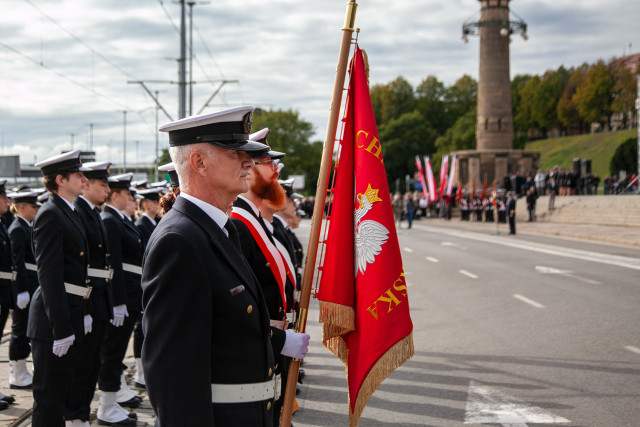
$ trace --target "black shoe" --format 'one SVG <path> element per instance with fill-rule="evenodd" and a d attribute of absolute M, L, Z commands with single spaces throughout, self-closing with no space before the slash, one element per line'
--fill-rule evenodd
<path fill-rule="evenodd" d="M 302 390 L 298 387 L 296 387 L 296 395 L 299 395 L 301 391 Z"/>
<path fill-rule="evenodd" d="M 3 410 L 9 408 L 9 403 L 5 402 L 7 401 L 0 400 L 0 410 Z"/>
<path fill-rule="evenodd" d="M 27 390 L 31 390 L 32 388 L 32 384 L 27 384 L 29 385 L 21 386 L 12 384 L 11 383 L 9 387 L 10 389 Z"/>
<path fill-rule="evenodd" d="M 127 401 L 123 402 L 117 402 L 120 406 L 129 408 L 134 409 L 138 407 L 142 401 L 142 398 L 139 396 L 135 396 L 133 397 Z"/>
<path fill-rule="evenodd" d="M 113 426 L 133 426 L 137 425 L 137 420 L 130 418 L 126 418 L 126 419 L 116 422 L 110 422 L 97 419 L 98 425 Z"/>
<path fill-rule="evenodd" d="M 137 420 L 138 419 L 137 415 L 138 414 L 134 412 L 130 412 L 126 415 L 131 419 Z"/>
<path fill-rule="evenodd" d="M 139 389 L 145 389 L 146 391 L 146 386 L 147 385 L 143 384 L 137 382 L 134 382 L 134 386 Z"/>
<path fill-rule="evenodd" d="M 13 404 L 15 402 L 15 398 L 13 396 L 9 396 L 5 395 L 4 397 L 0 399 L 0 401 L 3 401 L 7 403 L 8 404 Z"/>
<path fill-rule="evenodd" d="M 305 375 L 305 373 L 304 369 L 299 369 L 299 373 L 298 376 L 300 379 L 304 379 Z"/>

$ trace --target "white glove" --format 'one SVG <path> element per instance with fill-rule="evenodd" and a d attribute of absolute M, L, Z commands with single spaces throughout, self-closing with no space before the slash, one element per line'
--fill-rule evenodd
<path fill-rule="evenodd" d="M 124 322 L 124 318 L 129 316 L 126 305 L 125 304 L 113 307 L 113 318 L 110 323 L 117 327 L 118 327 L 122 326 Z"/>
<path fill-rule="evenodd" d="M 84 316 L 84 331 L 85 335 L 92 332 L 92 321 L 93 323 L 92 316 L 88 314 Z"/>
<path fill-rule="evenodd" d="M 281 354 L 287 356 L 298 359 L 303 359 L 308 351 L 308 347 L 310 335 L 305 333 L 298 333 L 288 328 L 285 332 L 286 336 L 285 342 L 281 352 Z"/>
<path fill-rule="evenodd" d="M 60 340 L 55 340 L 53 343 L 53 352 L 56 356 L 61 357 L 65 355 L 75 340 L 75 335 L 70 336 Z"/>
<path fill-rule="evenodd" d="M 28 291 L 25 291 L 18 294 L 16 304 L 19 309 L 25 309 L 29 303 L 30 301 L 30 296 Z"/>

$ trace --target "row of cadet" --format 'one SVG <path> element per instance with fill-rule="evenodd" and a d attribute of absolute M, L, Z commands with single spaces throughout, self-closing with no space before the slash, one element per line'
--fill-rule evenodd
<path fill-rule="evenodd" d="M 182 193 L 178 177 L 185 158 L 158 168 L 170 175 L 171 189 L 166 192 L 164 183 L 131 182 L 133 173 L 110 176 L 109 162 L 81 163 L 78 150 L 57 155 L 35 165 L 42 170 L 45 191 L 27 189 L 7 193 L 4 181 L 0 187 L 0 216 L 10 210 L 15 217 L 7 229 L 0 224 L 2 247 L 0 273 L 0 326 L 4 325 L 11 312 L 12 332 L 9 347 L 10 389 L 32 389 L 34 399 L 32 426 L 89 426 L 90 406 L 97 386 L 100 391 L 97 418 L 99 425 L 136 425 L 137 415 L 132 410 L 143 401 L 139 393 L 129 388 L 125 378 L 123 361 L 132 333 L 135 362 L 134 388 L 146 389 L 161 425 L 210 425 L 189 407 L 201 398 L 193 396 L 194 391 L 175 389 L 190 386 L 189 379 L 204 372 L 184 354 L 201 351 L 210 342 L 221 344 L 219 348 L 209 348 L 210 367 L 216 354 L 223 360 L 238 359 L 232 348 L 225 354 L 225 338 L 215 336 L 224 318 L 226 333 L 239 329 L 234 339 L 242 344 L 245 324 L 228 313 L 205 314 L 163 299 L 173 291 L 152 292 L 166 274 L 173 278 L 168 282 L 180 292 L 202 284 L 187 265 L 178 265 L 168 271 L 145 273 L 145 264 L 156 266 L 149 258 L 148 244 L 161 251 L 165 266 L 185 252 L 162 240 L 174 227 L 153 238 L 166 213 L 198 208 L 209 215 L 214 201 L 192 194 L 194 178 Z M 259 425 L 278 425 L 289 358 L 304 359 L 310 336 L 293 331 L 301 282 L 302 246 L 292 230 L 298 227 L 304 212 L 298 209 L 301 196 L 293 191 L 293 181 L 278 181 L 285 154 L 271 150 L 267 142 L 268 128 L 249 135 L 253 107 L 245 107 L 184 119 L 159 128 L 169 133 L 172 158 L 201 144 L 234 154 L 236 162 L 241 153 L 250 154 L 247 170 L 232 178 L 246 181 L 246 191 L 236 191 L 232 205 L 224 202 L 223 223 L 214 223 L 234 245 L 224 254 L 250 266 L 252 273 L 243 272 L 241 283 L 215 280 L 213 286 L 228 287 L 233 303 L 243 301 L 250 292 L 256 301 L 246 306 L 245 316 L 255 309 L 269 319 L 263 338 L 270 341 L 268 362 L 253 361 L 259 366 L 270 363 L 268 381 L 254 382 L 238 369 L 222 364 L 209 370 L 209 416 L 223 421 L 231 412 L 224 408 L 216 415 L 216 405 L 236 405 L 253 404 L 257 401 L 233 385 L 258 387 L 263 418 Z M 171 308 L 159 318 L 152 309 L 143 323 L 145 307 L 159 303 Z M 211 179 L 226 172 L 209 163 L 201 165 Z M 0 409 L 6 409 L 15 399 L 0 393 Z M 176 321 L 186 309 L 191 327 Z M 172 364 L 171 351 L 181 353 L 180 363 Z M 34 374 L 28 371 L 27 358 L 32 354 Z M 255 280 L 259 288 L 242 293 Z M 155 288 L 145 296 L 143 287 Z M 210 259 L 205 262 L 215 266 L 219 261 Z M 207 190 L 214 194 L 218 189 L 211 185 Z"/>

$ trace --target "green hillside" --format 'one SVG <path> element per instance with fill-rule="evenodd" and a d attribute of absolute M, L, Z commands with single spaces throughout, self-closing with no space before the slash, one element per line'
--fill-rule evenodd
<path fill-rule="evenodd" d="M 532 151 L 537 151 L 541 153 L 541 170 L 552 168 L 557 165 L 564 168 L 571 168 L 573 158 L 591 158 L 592 174 L 597 174 L 602 178 L 609 174 L 609 168 L 610 162 L 617 148 L 626 140 L 637 136 L 637 129 L 629 129 L 620 131 L 606 132 L 541 140 L 527 143 L 525 149 Z"/>

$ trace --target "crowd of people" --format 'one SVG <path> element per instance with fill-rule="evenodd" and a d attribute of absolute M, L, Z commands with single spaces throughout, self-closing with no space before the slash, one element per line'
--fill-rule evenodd
<path fill-rule="evenodd" d="M 159 424 L 163 426 L 278 425 L 290 358 L 304 359 L 310 335 L 294 331 L 301 282 L 302 246 L 293 232 L 313 200 L 300 201 L 303 197 L 293 191 L 293 182 L 278 180 L 284 154 L 270 149 L 267 141 L 268 129 L 250 134 L 252 107 L 243 107 L 175 121 L 159 128 L 169 134 L 171 163 L 158 168 L 169 174 L 171 183 L 132 181 L 133 173 L 110 175 L 110 162 L 81 163 L 78 150 L 51 157 L 35 165 L 42 170 L 44 189 L 19 188 L 12 192 L 6 190 L 6 181 L 0 183 L 0 216 L 10 210 L 13 216 L 8 230 L 1 224 L 0 328 L 12 314 L 12 332 L 9 350 L 10 388 L 33 390 L 32 426 L 88 426 L 91 415 L 90 403 L 99 388 L 98 424 L 115 426 L 136 425 L 135 409 L 143 399 L 125 380 L 123 359 L 132 336 L 135 360 L 133 388 L 146 389 Z M 16 401 L 13 397 L 0 393 L 0 411 Z M 32 354 L 33 374 L 28 369 L 27 358 Z"/>

